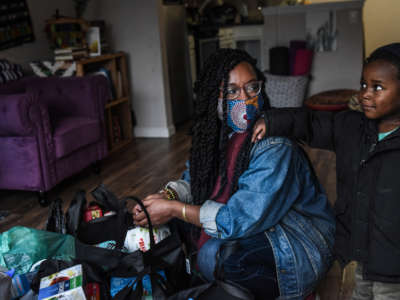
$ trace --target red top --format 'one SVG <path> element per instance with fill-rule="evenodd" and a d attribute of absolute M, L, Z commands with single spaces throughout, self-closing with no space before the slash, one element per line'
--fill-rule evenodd
<path fill-rule="evenodd" d="M 229 194 L 231 186 L 235 168 L 237 157 L 242 146 L 248 134 L 247 131 L 243 133 L 234 133 L 230 139 L 228 143 L 227 156 L 227 183 L 223 191 L 219 197 L 214 201 L 221 203 L 227 203 L 229 199 Z M 202 229 L 197 245 L 199 250 L 205 242 L 211 237 L 205 233 L 204 229 Z M 221 181 L 221 176 L 218 176 L 216 184 L 210 198 L 213 199 L 217 194 L 220 189 Z"/>

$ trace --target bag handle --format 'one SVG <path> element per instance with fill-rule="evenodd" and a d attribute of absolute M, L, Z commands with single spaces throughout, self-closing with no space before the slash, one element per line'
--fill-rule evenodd
<path fill-rule="evenodd" d="M 146 268 L 143 264 L 144 269 L 140 270 L 134 283 L 125 287 L 125 288 L 115 295 L 113 299 L 118 300 L 126 299 L 133 300 L 141 299 L 143 290 L 142 279 L 144 275 L 148 274 L 150 277 L 153 293 L 153 299 L 167 299 L 162 292 L 159 280 L 163 280 L 161 276 L 152 270 L 152 268 L 146 270 Z M 145 214 L 148 222 L 148 226 L 150 239 L 150 247 L 149 251 L 155 246 L 155 242 L 154 238 L 153 227 L 150 216 L 145 206 L 142 201 L 138 198 L 134 196 L 128 196 L 123 199 L 124 201 L 129 200 L 136 202 L 141 208 Z M 137 284 L 135 290 L 131 289 L 135 283 Z M 133 258 L 132 255 L 128 255 L 125 259 Z"/>
<path fill-rule="evenodd" d="M 117 197 L 110 191 L 107 188 L 102 182 L 101 184 L 91 191 L 91 193 L 95 200 L 99 205 L 104 207 L 112 211 L 118 211 L 125 208 L 125 206 L 126 206 L 124 201 L 119 201 Z"/>
<path fill-rule="evenodd" d="M 150 239 L 150 249 L 152 249 L 155 245 L 154 235 L 153 230 L 153 226 L 148 212 L 142 201 L 138 198 L 134 196 L 129 196 L 123 199 L 126 200 L 130 200 L 134 201 L 138 204 L 139 204 L 141 208 L 144 212 L 146 216 L 148 222 L 148 226 Z"/>
<path fill-rule="evenodd" d="M 242 300 L 254 300 L 254 296 L 250 293 L 250 291 L 243 287 L 236 284 L 236 283 L 229 281 L 223 281 L 217 280 L 216 283 L 219 286 L 223 289 L 229 294 L 233 296 Z"/>
<path fill-rule="evenodd" d="M 71 236 L 77 237 L 82 218 L 83 218 L 83 212 L 87 202 L 86 198 L 86 194 L 84 190 L 79 190 L 75 195 L 66 213 L 66 221 L 67 233 L 73 235 Z"/>

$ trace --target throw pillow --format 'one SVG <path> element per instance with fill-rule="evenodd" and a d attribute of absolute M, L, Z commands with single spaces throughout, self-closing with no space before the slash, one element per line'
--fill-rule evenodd
<path fill-rule="evenodd" d="M 75 62 L 59 61 L 51 62 L 53 61 L 35 61 L 30 63 L 30 65 L 35 75 L 41 77 L 58 76 L 63 77 L 74 76 L 76 71 L 76 66 Z"/>
<path fill-rule="evenodd" d="M 271 107 L 302 107 L 309 80 L 309 78 L 307 75 L 299 76 L 291 76 L 273 75 L 267 72 L 263 72 L 266 78 L 266 92 L 269 99 Z"/>
<path fill-rule="evenodd" d="M 23 77 L 23 73 L 22 68 L 20 65 L 11 63 L 9 61 L 5 59 L 1 59 L 0 62 L 0 84 L 3 84 L 10 81 L 16 80 L 22 77 Z"/>

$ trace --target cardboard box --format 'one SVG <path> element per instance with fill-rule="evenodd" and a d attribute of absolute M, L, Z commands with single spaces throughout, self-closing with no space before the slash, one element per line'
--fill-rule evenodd
<path fill-rule="evenodd" d="M 86 300 L 85 294 L 82 286 L 83 284 L 83 280 L 82 265 L 75 265 L 75 266 L 62 270 L 59 272 L 50 275 L 41 279 L 39 291 L 38 300 L 55 300 L 59 299 L 68 300 Z"/>

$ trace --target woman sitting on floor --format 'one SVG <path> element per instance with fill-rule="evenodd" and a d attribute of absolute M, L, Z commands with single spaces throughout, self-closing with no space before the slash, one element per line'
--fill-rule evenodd
<path fill-rule="evenodd" d="M 303 299 L 313 291 L 332 263 L 332 249 L 335 229 L 334 218 L 326 196 L 322 189 L 304 152 L 296 143 L 284 137 L 269 137 L 251 144 L 251 129 L 253 122 L 268 102 L 264 89 L 265 78 L 257 68 L 255 60 L 244 51 L 233 49 L 220 49 L 208 59 L 195 87 L 197 98 L 195 105 L 195 120 L 191 153 L 188 167 L 180 180 L 168 182 L 163 192 L 147 196 L 143 201 L 154 225 L 165 224 L 174 217 L 202 228 L 197 244 L 198 248 L 197 263 L 200 272 L 209 280 L 213 280 L 217 253 L 222 244 L 229 240 L 237 240 L 239 248 L 222 263 L 225 279 L 232 281 L 248 289 L 259 299 Z M 136 206 L 133 211 L 136 225 L 146 226 L 147 221 L 140 207 Z"/>

